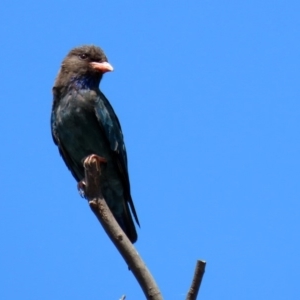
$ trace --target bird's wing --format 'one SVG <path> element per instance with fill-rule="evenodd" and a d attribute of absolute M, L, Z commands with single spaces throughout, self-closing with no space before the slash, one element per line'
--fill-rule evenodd
<path fill-rule="evenodd" d="M 138 219 L 130 193 L 130 185 L 128 173 L 127 159 L 127 155 L 120 123 L 111 105 L 106 97 L 100 91 L 100 95 L 97 100 L 95 104 L 95 112 L 101 128 L 102 128 L 109 142 L 112 151 L 115 157 L 116 162 L 126 188 L 127 200 L 130 206 L 132 212 L 138 225 L 139 223 Z"/>

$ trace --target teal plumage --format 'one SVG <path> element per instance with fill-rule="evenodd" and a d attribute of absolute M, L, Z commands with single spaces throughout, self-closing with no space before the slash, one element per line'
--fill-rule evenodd
<path fill-rule="evenodd" d="M 133 244 L 137 239 L 137 235 L 131 213 L 133 214 L 135 221 L 139 224 L 137 216 L 131 196 L 127 160 L 127 155 L 120 123 L 111 105 L 99 88 L 100 82 L 104 73 L 113 70 L 101 48 L 93 46 L 83 46 L 72 49 L 63 62 L 53 88 L 53 103 L 51 117 L 51 129 L 54 142 L 58 147 L 59 151 L 67 166 L 78 183 L 84 179 L 83 159 L 91 154 L 96 154 L 106 159 L 102 172 L 101 190 L 106 201 L 116 219 Z"/>

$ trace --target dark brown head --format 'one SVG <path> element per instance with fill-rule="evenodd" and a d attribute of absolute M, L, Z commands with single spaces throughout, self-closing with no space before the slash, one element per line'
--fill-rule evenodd
<path fill-rule="evenodd" d="M 108 63 L 107 58 L 102 49 L 93 45 L 89 46 L 85 45 L 86 46 L 77 47 L 71 50 L 68 54 L 63 61 L 58 75 L 54 84 L 54 88 L 63 89 L 68 88 L 74 84 L 79 86 L 82 85 L 91 85 L 91 87 L 98 86 L 103 75 L 106 72 L 112 71 L 113 67 Z"/>

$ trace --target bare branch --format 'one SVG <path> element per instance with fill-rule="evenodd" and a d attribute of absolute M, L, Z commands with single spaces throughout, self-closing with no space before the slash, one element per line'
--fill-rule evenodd
<path fill-rule="evenodd" d="M 186 300 L 196 300 L 201 283 L 203 275 L 204 275 L 206 263 L 205 261 L 198 260 L 196 264 L 195 272 L 194 275 L 191 286 L 187 295 Z"/>
<path fill-rule="evenodd" d="M 129 269 L 132 271 L 143 291 L 147 299 L 152 300 L 161 300 L 163 299 L 158 287 L 154 279 L 134 247 L 116 221 L 106 203 L 100 190 L 101 172 L 101 168 L 100 164 L 106 160 L 96 155 L 90 155 L 84 160 L 85 176 L 85 195 L 89 202 L 90 207 L 100 222 L 107 234 L 118 250 L 128 265 Z"/>

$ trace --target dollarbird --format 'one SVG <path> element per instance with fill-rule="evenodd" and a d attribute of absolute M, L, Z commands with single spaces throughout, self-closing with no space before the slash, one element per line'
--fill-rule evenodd
<path fill-rule="evenodd" d="M 85 45 L 72 49 L 63 61 L 53 87 L 53 102 L 51 116 L 51 129 L 53 139 L 66 165 L 78 183 L 85 178 L 83 162 L 86 157 L 94 153 L 106 160 L 105 166 L 101 169 L 101 192 L 115 218 L 132 243 L 138 239 L 132 215 L 139 226 L 139 223 L 135 208 L 131 197 L 126 148 L 119 120 L 108 100 L 98 87 L 104 73 L 114 70 L 108 62 L 107 58 L 102 49 L 93 45 L 89 46 Z"/>

